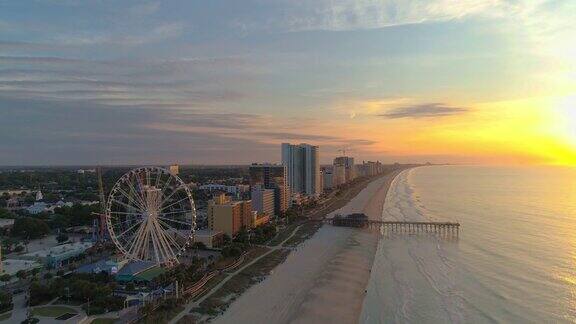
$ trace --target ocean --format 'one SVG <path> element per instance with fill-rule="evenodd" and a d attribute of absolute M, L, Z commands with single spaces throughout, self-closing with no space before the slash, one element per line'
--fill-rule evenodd
<path fill-rule="evenodd" d="M 411 220 L 458 221 L 461 225 L 458 240 L 449 240 L 426 234 L 384 236 L 380 239 L 360 320 L 363 323 L 576 323 L 576 168 L 546 167 L 428 166 L 405 171 L 396 178 L 389 191 L 382 215 L 383 220 Z"/>

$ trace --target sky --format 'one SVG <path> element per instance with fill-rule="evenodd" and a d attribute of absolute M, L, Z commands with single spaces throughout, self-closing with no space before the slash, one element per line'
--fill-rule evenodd
<path fill-rule="evenodd" d="M 260 0 L 160 1 L 0 0 L 0 165 L 89 164 L 234 164 L 280 160 L 280 142 L 319 144 L 322 163 L 328 163 L 343 150 L 358 161 L 506 164 L 576 164 L 576 0 Z"/>

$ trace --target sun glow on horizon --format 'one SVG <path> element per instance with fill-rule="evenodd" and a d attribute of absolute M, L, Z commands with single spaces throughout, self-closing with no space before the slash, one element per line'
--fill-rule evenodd
<path fill-rule="evenodd" d="M 576 151 L 576 95 L 573 95 L 560 99 L 557 104 L 556 107 L 558 118 L 558 126 L 561 137 L 562 136 L 566 139 L 567 143 L 573 146 Z"/>
<path fill-rule="evenodd" d="M 456 156 L 462 159 L 457 162 L 495 164 L 539 164 L 576 166 L 576 95 L 557 97 L 540 97 L 506 101 L 489 102 L 472 106 L 469 112 L 457 115 L 434 119 L 364 120 L 356 132 L 366 134 L 368 129 L 374 129 L 380 132 L 371 132 L 371 136 L 382 138 L 374 147 L 389 154 L 399 156 L 409 155 L 430 156 Z M 378 126 L 385 122 L 385 127 Z"/>

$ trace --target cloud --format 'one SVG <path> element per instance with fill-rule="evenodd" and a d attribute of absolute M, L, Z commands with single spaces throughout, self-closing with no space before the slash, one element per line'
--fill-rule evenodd
<path fill-rule="evenodd" d="M 0 65 L 4 63 L 11 68 L 0 69 L 0 95 L 13 98 L 23 98 L 57 101 L 72 101 L 78 103 L 82 100 L 106 105 L 152 107 L 166 106 L 187 108 L 199 105 L 208 105 L 219 102 L 237 102 L 249 97 L 251 76 L 258 67 L 251 68 L 255 64 L 238 57 L 186 57 L 178 59 L 143 59 L 93 60 L 71 57 L 47 56 L 0 56 Z"/>
<path fill-rule="evenodd" d="M 153 26 L 147 26 L 142 28 L 145 32 L 112 31 L 95 33 L 93 32 L 87 32 L 69 33 L 64 35 L 58 36 L 55 40 L 58 44 L 82 46 L 87 45 L 118 45 L 133 46 L 164 41 L 176 38 L 182 35 L 186 28 L 186 24 L 180 21 L 163 23 Z"/>
<path fill-rule="evenodd" d="M 237 19 L 233 21 L 233 25 L 243 31 L 258 29 L 277 30 L 292 32 L 317 30 L 334 31 L 339 31 L 363 29 L 373 29 L 429 22 L 448 21 L 462 18 L 466 16 L 478 14 L 487 14 L 502 6 L 507 2 L 500 0 L 311 0 L 289 1 L 280 1 L 280 8 L 266 21 L 259 20 Z"/>
<path fill-rule="evenodd" d="M 274 139 L 287 141 L 288 140 L 313 141 L 338 141 L 343 139 L 333 136 L 301 133 L 289 132 L 277 132 L 269 131 L 265 132 L 259 131 L 257 132 L 251 132 L 251 134 L 259 136 L 266 138 Z"/>
<path fill-rule="evenodd" d="M 380 116 L 392 119 L 409 118 L 419 119 L 420 118 L 427 118 L 442 117 L 460 114 L 468 111 L 468 108 L 457 107 L 453 107 L 440 103 L 429 103 L 417 105 L 398 107 L 379 115 Z"/>
<path fill-rule="evenodd" d="M 0 157 L 0 165 L 63 164 L 128 163 L 132 164 L 180 162 L 185 163 L 212 163 L 223 164 L 270 160 L 274 156 L 279 156 L 279 146 L 244 137 L 223 136 L 217 132 L 178 132 L 171 129 L 178 116 L 183 116 L 181 111 L 167 109 L 163 111 L 144 109 L 120 109 L 84 102 L 80 108 L 76 103 L 60 102 L 52 102 L 24 99 L 8 99 L 0 96 L 0 105 L 2 112 L 0 127 L 6 134 L 0 144 L 0 150 L 4 153 Z M 168 128 L 155 128 L 147 126 L 157 122 L 167 123 Z M 240 113 L 238 116 L 230 115 L 230 124 L 236 118 L 247 118 Z M 210 117 L 208 112 L 205 120 L 218 120 L 219 116 Z M 197 116 L 202 116 L 202 112 L 197 112 Z"/>

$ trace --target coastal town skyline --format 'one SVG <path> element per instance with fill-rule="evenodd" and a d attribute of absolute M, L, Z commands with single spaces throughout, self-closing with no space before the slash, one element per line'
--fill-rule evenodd
<path fill-rule="evenodd" d="M 352 0 L 260 2 L 212 1 L 208 4 L 183 1 L 124 1 L 120 3 L 73 1 L 8 1 L 0 3 L 0 127 L 2 131 L 0 165 L 139 164 L 143 163 L 246 164 L 255 161 L 281 161 L 276 148 L 282 142 L 311 143 L 322 147 L 325 164 L 343 148 L 349 148 L 358 159 L 405 163 L 576 164 L 575 62 L 574 1 L 508 1 L 504 0 L 430 1 Z"/>
<path fill-rule="evenodd" d="M 576 0 L 92 0 L 0 0 L 0 323 L 90 323 L 227 324 L 260 323 L 363 324 L 386 323 L 576 323 L 576 12 Z"/>

